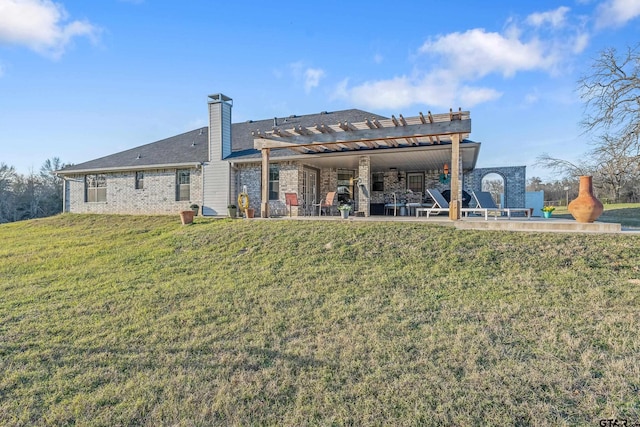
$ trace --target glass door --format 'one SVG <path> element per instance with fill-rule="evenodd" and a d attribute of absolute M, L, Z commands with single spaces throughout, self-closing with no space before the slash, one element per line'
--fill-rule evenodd
<path fill-rule="evenodd" d="M 337 189 L 338 205 L 345 204 L 351 204 L 354 211 L 356 209 L 355 202 L 356 198 L 355 191 L 354 179 L 356 175 L 356 170 L 338 169 L 337 180 Z"/>
<path fill-rule="evenodd" d="M 318 172 L 315 170 L 307 168 L 303 168 L 303 180 L 302 195 L 304 204 L 304 208 L 313 214 L 312 210 L 314 204 L 320 203 L 317 189 L 318 185 Z"/>

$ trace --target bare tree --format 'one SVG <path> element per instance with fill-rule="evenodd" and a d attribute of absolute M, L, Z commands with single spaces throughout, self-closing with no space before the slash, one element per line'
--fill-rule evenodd
<path fill-rule="evenodd" d="M 581 175 L 587 175 L 593 172 L 594 166 L 589 164 L 584 161 L 578 164 L 573 163 L 567 160 L 553 157 L 546 153 L 544 153 L 537 157 L 535 164 L 553 170 L 563 177 L 570 177 L 574 178 Z"/>
<path fill-rule="evenodd" d="M 582 123 L 588 133 L 599 131 L 616 139 L 623 140 L 633 140 L 637 143 L 640 132 L 640 43 L 634 48 L 628 47 L 625 55 L 619 57 L 615 48 L 610 48 L 603 50 L 593 64 L 591 73 L 578 81 L 582 99 L 585 101 L 585 116 Z"/>
<path fill-rule="evenodd" d="M 566 177 L 580 175 L 594 175 L 594 187 L 600 190 L 601 195 L 616 201 L 621 201 L 623 194 L 626 201 L 638 198 L 637 180 L 640 175 L 640 43 L 634 48 L 628 48 L 623 56 L 618 56 L 616 49 L 612 48 L 604 50 L 594 62 L 588 75 L 581 78 L 578 83 L 581 97 L 585 103 L 585 112 L 581 125 L 592 138 L 591 149 L 585 153 L 584 158 L 589 159 L 577 164 L 545 154 L 538 157 L 536 164 L 540 165 L 561 173 Z"/>
<path fill-rule="evenodd" d="M 621 191 L 628 183 L 632 183 L 637 180 L 640 173 L 640 145 L 637 137 L 618 139 L 607 135 L 603 135 L 599 143 L 595 144 L 594 149 L 590 151 L 591 156 L 599 161 L 594 175 L 596 184 L 612 196 L 615 202 L 619 202 L 621 198 Z"/>
<path fill-rule="evenodd" d="M 54 215 L 62 211 L 62 193 L 63 189 L 62 180 L 52 172 L 65 166 L 56 157 L 45 161 L 38 175 L 33 171 L 26 175 L 16 173 L 13 167 L 0 162 L 0 223 L 17 221 Z"/>

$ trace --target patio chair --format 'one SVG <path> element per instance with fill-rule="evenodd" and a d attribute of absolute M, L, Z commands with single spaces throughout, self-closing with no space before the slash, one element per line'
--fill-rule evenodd
<path fill-rule="evenodd" d="M 324 209 L 326 209 L 328 213 L 329 216 L 334 205 L 334 203 L 336 192 L 328 192 L 326 195 L 325 199 L 319 203 L 314 205 L 314 206 L 318 206 L 318 215 L 321 216 L 323 208 Z"/>
<path fill-rule="evenodd" d="M 472 191 L 472 195 L 477 205 L 475 208 L 465 208 L 461 210 L 464 212 L 477 212 L 484 213 L 485 219 L 487 221 L 489 212 L 495 213 L 494 219 L 497 220 L 497 217 L 503 213 L 507 214 L 508 219 L 511 219 L 511 212 L 522 212 L 526 214 L 527 219 L 530 219 L 531 215 L 531 210 L 528 208 L 499 208 L 495 203 L 490 193 L 481 191 Z"/>
<path fill-rule="evenodd" d="M 431 207 L 426 207 L 416 208 L 416 217 L 420 216 L 420 212 L 425 212 L 428 219 L 431 213 L 435 213 L 436 215 L 442 212 L 449 212 L 449 204 L 439 190 L 435 189 L 427 189 L 426 191 L 429 196 L 434 202 Z"/>
<path fill-rule="evenodd" d="M 413 192 L 406 195 L 406 204 L 407 212 L 408 216 L 412 216 L 415 209 L 425 207 L 430 207 L 423 203 L 423 196 L 421 192 Z"/>
<path fill-rule="evenodd" d="M 405 205 L 399 198 L 396 192 L 384 195 L 385 203 L 384 207 L 385 211 L 385 215 L 393 209 L 394 216 L 397 216 L 399 210 L 405 206 Z"/>
<path fill-rule="evenodd" d="M 293 216 L 292 215 L 292 207 L 294 206 L 299 207 L 304 205 L 300 202 L 296 193 L 285 193 L 285 206 L 288 206 L 289 210 L 289 217 Z M 304 214 L 304 209 L 303 212 Z"/>

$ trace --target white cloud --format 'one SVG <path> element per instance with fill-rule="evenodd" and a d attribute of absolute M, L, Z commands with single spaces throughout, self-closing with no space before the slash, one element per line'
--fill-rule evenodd
<path fill-rule="evenodd" d="M 553 62 L 551 57 L 546 53 L 543 45 L 538 39 L 534 38 L 528 42 L 524 42 L 516 38 L 493 32 L 487 32 L 483 29 L 473 29 L 462 33 L 452 33 L 424 43 L 418 52 L 441 56 L 447 63 L 449 67 L 458 74 L 470 77 L 482 77 L 491 73 L 499 73 L 506 77 L 512 77 L 517 71 L 540 69 L 549 69 Z"/>
<path fill-rule="evenodd" d="M 639 16 L 640 16 L 640 0 L 606 0 L 597 8 L 596 15 L 596 27 L 600 29 L 610 27 L 620 27 L 624 25 L 629 21 Z"/>
<path fill-rule="evenodd" d="M 304 72 L 304 86 L 307 93 L 311 91 L 311 89 L 318 86 L 321 79 L 324 77 L 325 73 L 322 69 L 307 68 Z"/>
<path fill-rule="evenodd" d="M 526 22 L 530 25 L 537 27 L 543 26 L 543 25 L 548 23 L 553 27 L 560 27 L 564 25 L 566 21 L 566 14 L 571 10 L 567 7 L 562 6 L 554 10 L 544 12 L 534 13 L 527 17 Z"/>
<path fill-rule="evenodd" d="M 68 15 L 62 5 L 49 0 L 0 0 L 0 43 L 12 44 L 25 46 L 39 53 L 58 58 L 63 54 L 66 48 L 73 38 L 83 36 L 93 39 L 98 33 L 98 28 L 86 21 L 74 21 L 68 22 Z"/>
<path fill-rule="evenodd" d="M 302 81 L 304 88 L 306 93 L 308 93 L 314 88 L 319 86 L 320 81 L 325 75 L 325 71 L 319 68 L 315 68 L 307 67 L 303 61 L 299 61 L 294 63 L 290 63 L 289 66 L 291 70 L 293 76 L 296 81 Z"/>
<path fill-rule="evenodd" d="M 404 108 L 416 104 L 423 104 L 443 108 L 451 108 L 463 105 L 468 108 L 478 104 L 499 98 L 501 93 L 493 89 L 460 84 L 456 79 L 443 73 L 436 72 L 422 77 L 410 77 L 404 76 L 386 80 L 366 82 L 352 88 L 348 88 L 348 80 L 344 80 L 337 88 L 336 95 L 343 98 L 348 98 L 356 104 L 375 109 L 382 109 L 391 108 L 395 109 Z"/>
<path fill-rule="evenodd" d="M 348 80 L 344 80 L 335 91 L 335 96 L 348 99 L 353 103 L 369 108 L 399 108 L 419 104 L 448 108 L 455 107 L 469 108 L 484 102 L 495 100 L 502 96 L 501 91 L 481 81 L 491 76 L 511 78 L 521 72 L 542 72 L 553 75 L 560 74 L 574 56 L 585 49 L 589 41 L 589 36 L 581 26 L 570 21 L 569 8 L 560 7 L 553 10 L 530 15 L 518 25 L 516 20 L 510 18 L 502 32 L 490 32 L 480 28 L 446 34 L 427 40 L 417 51 L 415 71 L 410 75 L 404 75 L 386 79 L 368 81 L 349 87 Z"/>

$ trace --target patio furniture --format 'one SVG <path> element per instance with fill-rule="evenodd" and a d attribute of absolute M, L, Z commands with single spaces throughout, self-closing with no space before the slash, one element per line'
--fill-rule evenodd
<path fill-rule="evenodd" d="M 461 210 L 464 212 L 477 212 L 484 213 L 485 219 L 487 221 L 489 212 L 495 213 L 494 219 L 497 220 L 498 215 L 501 215 L 506 212 L 508 219 L 511 219 L 511 212 L 522 212 L 526 214 L 527 219 L 530 219 L 531 215 L 531 210 L 528 208 L 499 208 L 495 203 L 490 193 L 481 191 L 476 192 L 472 190 L 472 194 L 477 206 L 474 208 L 466 208 Z"/>
<path fill-rule="evenodd" d="M 429 196 L 434 202 L 431 207 L 424 207 L 416 208 L 416 217 L 420 216 L 420 212 L 425 212 L 428 219 L 430 215 L 432 213 L 438 214 L 442 212 L 449 212 L 449 204 L 439 190 L 435 189 L 427 189 L 426 191 Z"/>
<path fill-rule="evenodd" d="M 299 207 L 304 205 L 298 200 L 298 197 L 296 193 L 285 193 L 285 204 L 289 209 L 289 217 L 293 216 L 292 215 L 292 207 L 294 206 Z M 304 211 L 303 209 L 303 213 L 304 215 Z"/>
<path fill-rule="evenodd" d="M 321 216 L 323 211 L 321 210 L 326 209 L 328 213 L 329 216 L 334 205 L 334 203 L 336 192 L 328 192 L 326 195 L 325 199 L 319 203 L 314 205 L 314 206 L 318 206 L 318 215 Z"/>
<path fill-rule="evenodd" d="M 405 208 L 405 204 L 399 198 L 396 192 L 384 195 L 385 203 L 384 207 L 385 215 L 392 210 L 395 217 L 400 209 L 400 212 L 402 208 Z"/>
<path fill-rule="evenodd" d="M 412 216 L 416 208 L 430 207 L 423 202 L 423 197 L 421 192 L 413 192 L 406 195 L 406 205 L 407 211 L 408 216 Z"/>

